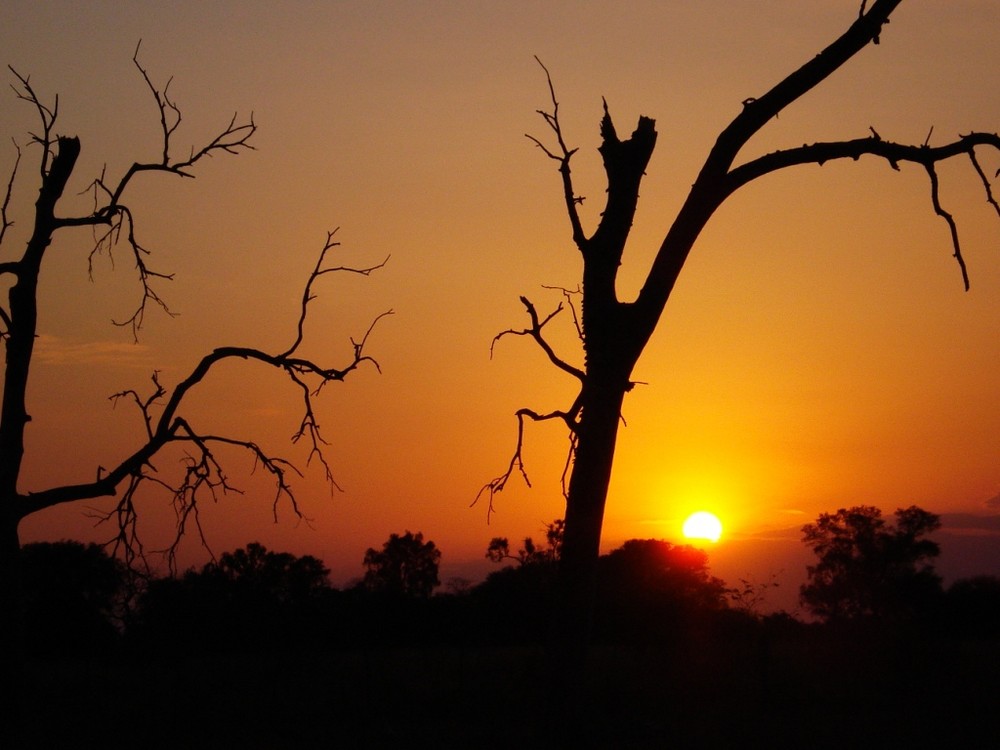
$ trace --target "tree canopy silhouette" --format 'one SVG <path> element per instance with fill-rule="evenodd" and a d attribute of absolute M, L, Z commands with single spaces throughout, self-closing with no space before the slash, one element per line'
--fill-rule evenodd
<path fill-rule="evenodd" d="M 669 595 L 694 607 L 717 609 L 726 606 L 727 587 L 723 581 L 710 574 L 707 552 L 689 545 L 675 545 L 665 540 L 649 539 L 631 539 L 601 558 L 602 586 L 608 593 L 648 599 Z"/>
<path fill-rule="evenodd" d="M 874 157 L 896 170 L 912 163 L 927 177 L 932 210 L 946 225 L 965 288 L 970 284 L 955 220 L 943 205 L 939 193 L 939 165 L 956 158 L 965 158 L 982 184 L 986 200 L 1000 213 L 987 173 L 980 161 L 980 151 L 1000 152 L 1000 134 L 973 131 L 944 143 L 898 143 L 882 137 L 875 129 L 861 137 L 791 146 L 739 162 L 744 146 L 772 120 L 871 45 L 878 44 L 900 0 L 863 1 L 847 28 L 824 48 L 762 94 L 745 97 L 732 121 L 719 133 L 674 220 L 667 230 L 636 298 L 630 301 L 619 300 L 615 283 L 638 205 L 640 186 L 658 138 L 654 119 L 641 115 L 631 136 L 620 138 L 605 100 L 600 126 L 600 154 L 607 180 L 606 203 L 595 230 L 587 232 L 578 209 L 584 198 L 575 187 L 572 160 L 579 149 L 568 144 L 551 75 L 545 67 L 551 108 L 539 112 L 551 134 L 547 140 L 528 136 L 557 167 L 571 236 L 583 261 L 578 314 L 575 291 L 565 291 L 566 302 L 548 314 L 540 313 L 528 297 L 521 297 L 529 323 L 524 329 L 502 331 L 493 342 L 512 335 L 533 339 L 554 366 L 576 379 L 580 388 L 566 407 L 545 412 L 529 408 L 517 410 L 516 446 L 504 472 L 481 488 L 490 508 L 513 475 L 527 479 L 522 453 L 525 422 L 556 420 L 568 428 L 569 446 L 564 491 L 566 497 L 565 530 L 552 643 L 556 674 L 572 673 L 585 655 L 591 618 L 602 528 L 624 398 L 633 388 L 632 371 L 658 323 L 691 250 L 716 210 L 740 189 L 759 179 L 795 166 Z M 546 325 L 567 306 L 571 308 L 583 348 L 584 364 L 578 367 L 555 350 L 546 337 Z M 570 675 L 570 685 L 580 683 Z"/>
<path fill-rule="evenodd" d="M 285 552 L 271 552 L 260 543 L 254 542 L 243 548 L 222 554 L 218 561 L 208 563 L 203 570 L 203 575 L 220 578 L 237 586 L 257 591 L 279 601 L 303 600 L 329 588 L 329 571 L 321 560 L 310 555 L 298 556 Z"/>
<path fill-rule="evenodd" d="M 872 618 L 887 621 L 907 620 L 926 610 L 941 592 L 941 580 L 934 570 L 933 561 L 940 553 L 939 545 L 926 537 L 940 527 L 939 517 L 915 506 L 895 511 L 895 524 L 887 523 L 879 509 L 871 506 L 856 506 L 819 515 L 817 522 L 803 526 L 803 541 L 818 556 L 818 562 L 807 567 L 808 580 L 800 589 L 800 601 L 811 613 L 827 621 L 855 621 Z"/>
<path fill-rule="evenodd" d="M 380 551 L 370 547 L 366 552 L 363 561 L 366 570 L 363 580 L 364 587 L 370 591 L 397 597 L 426 599 L 440 583 L 438 573 L 441 553 L 432 541 L 424 542 L 422 533 L 406 531 L 402 536 L 392 533 Z"/>
<path fill-rule="evenodd" d="M 253 648 L 266 649 L 297 647 L 309 642 L 323 626 L 321 602 L 331 590 L 327 569 L 322 561 L 309 555 L 298 556 L 285 552 L 274 552 L 255 542 L 225 554 L 197 570 L 190 570 L 181 575 L 152 579 L 139 602 L 139 615 L 134 640 L 158 648 L 208 650 Z"/>

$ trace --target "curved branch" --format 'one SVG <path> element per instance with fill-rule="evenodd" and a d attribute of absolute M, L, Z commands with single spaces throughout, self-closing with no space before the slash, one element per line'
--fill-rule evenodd
<path fill-rule="evenodd" d="M 52 130 L 58 116 L 58 96 L 54 97 L 54 102 L 51 108 L 42 103 L 30 83 L 30 78 L 19 73 L 12 66 L 8 65 L 9 69 L 21 84 L 21 89 L 11 86 L 18 98 L 31 104 L 36 110 L 42 125 L 42 135 L 31 133 L 32 140 L 42 146 L 43 152 L 39 167 L 39 174 L 44 184 L 49 171 L 50 161 L 54 156 L 52 149 L 53 140 L 52 135 Z"/>
<path fill-rule="evenodd" d="M 341 368 L 325 367 L 310 359 L 292 356 L 294 349 L 277 355 L 246 347 L 221 347 L 204 356 L 190 374 L 176 385 L 163 404 L 158 420 L 153 418 L 152 410 L 168 393 L 153 375 L 154 392 L 145 399 L 133 390 L 122 391 L 111 397 L 115 403 L 125 397 L 136 403 L 144 419 L 147 439 L 144 444 L 109 471 L 100 470 L 95 481 L 51 488 L 18 496 L 18 511 L 22 516 L 54 505 L 84 499 L 115 495 L 123 481 L 130 481 L 126 494 L 135 489 L 135 483 L 150 479 L 151 459 L 169 444 L 183 443 L 194 445 L 196 458 L 190 458 L 185 478 L 177 487 L 170 487 L 176 497 L 190 498 L 200 490 L 231 489 L 208 447 L 211 442 L 241 447 L 249 451 L 276 481 L 275 507 L 282 498 L 289 499 L 295 513 L 299 514 L 297 502 L 285 478 L 285 470 L 289 467 L 298 472 L 289 462 L 269 456 L 254 442 L 241 439 L 203 434 L 193 429 L 180 412 L 188 392 L 203 381 L 220 362 L 233 359 L 256 361 L 284 372 L 302 392 L 304 416 L 293 442 L 307 435 L 311 443 L 310 460 L 319 456 L 332 482 L 332 477 L 322 452 L 323 441 L 311 399 L 328 382 L 342 380 L 363 363 L 372 363 L 378 370 L 378 363 L 365 352 L 365 345 L 376 322 L 393 311 L 389 311 L 377 317 L 359 343 L 352 339 L 353 359 Z M 309 277 L 307 288 L 326 271 L 317 267 Z M 307 386 L 307 378 L 319 381 L 316 387 Z M 305 295 L 303 308 L 312 296 Z"/>
<path fill-rule="evenodd" d="M 7 231 L 15 223 L 8 217 L 8 210 L 13 191 L 13 187 L 22 155 L 20 147 L 14 141 L 14 146 L 16 153 L 14 164 L 11 170 L 10 177 L 6 188 L 2 205 L 0 205 L 0 244 L 1 246 Z"/>
<path fill-rule="evenodd" d="M 156 103 L 159 113 L 162 142 L 160 161 L 154 162 L 134 162 L 115 185 L 109 184 L 103 172 L 91 185 L 94 195 L 94 207 L 89 215 L 57 218 L 53 230 L 70 227 L 106 225 L 109 229 L 97 237 L 88 262 L 92 263 L 93 256 L 107 250 L 109 254 L 121 236 L 123 224 L 127 222 L 127 239 L 135 260 L 143 290 L 142 300 L 130 317 L 121 321 L 114 321 L 115 325 L 132 328 L 134 337 L 142 327 L 147 304 L 151 302 L 172 316 L 170 309 L 149 282 L 154 278 L 170 280 L 174 275 L 152 271 L 145 261 L 151 253 L 136 241 L 133 217 L 128 207 L 121 203 L 124 193 L 136 175 L 145 172 L 163 172 L 183 177 L 194 178 L 190 168 L 203 158 L 220 152 L 234 154 L 254 148 L 249 141 L 256 132 L 256 126 L 252 114 L 247 122 L 238 123 L 235 113 L 227 126 L 206 144 L 197 149 L 192 146 L 188 157 L 179 159 L 172 156 L 173 139 L 182 119 L 181 110 L 170 97 L 168 91 L 171 80 L 161 90 L 154 83 L 138 58 L 141 40 L 133 56 L 133 62 L 140 73 Z M 29 96 L 21 96 L 34 102 L 42 114 L 47 136 L 55 116 L 42 106 L 27 85 L 27 80 L 19 76 Z"/>
<path fill-rule="evenodd" d="M 1000 218 L 1000 205 L 995 198 L 988 178 L 981 166 L 973 149 L 968 150 L 969 159 L 973 166 L 982 183 L 986 197 L 987 202 L 992 206 Z M 1000 177 L 1000 170 L 998 170 L 996 176 Z"/>
<path fill-rule="evenodd" d="M 486 483 L 478 492 L 470 505 L 473 508 L 484 494 L 488 496 L 487 519 L 495 512 L 494 503 L 495 495 L 503 491 L 511 477 L 516 473 L 520 475 L 528 487 L 532 486 L 523 462 L 523 448 L 525 417 L 537 422 L 558 419 L 564 422 L 570 429 L 570 449 L 567 457 L 566 466 L 571 463 L 576 444 L 577 420 L 580 409 L 580 400 L 579 396 L 569 412 L 557 411 L 542 414 L 527 408 L 519 409 L 516 414 L 518 424 L 516 445 L 505 472 Z M 564 479 L 567 472 L 564 468 Z"/>
<path fill-rule="evenodd" d="M 851 26 L 822 51 L 775 85 L 761 97 L 744 99 L 742 110 L 720 134 L 707 157 L 689 194 L 662 242 L 631 313 L 633 319 L 641 323 L 638 335 L 640 342 L 648 339 L 655 327 L 690 252 L 701 231 L 728 194 L 724 184 L 737 155 L 750 138 L 783 109 L 801 97 L 839 69 L 868 44 L 877 41 L 883 26 L 902 0 L 876 0 L 869 8 L 863 3 L 858 16 Z"/>
<path fill-rule="evenodd" d="M 132 389 L 125 390 L 114 394 L 108 398 L 115 407 L 119 401 L 126 398 L 134 401 L 143 418 L 147 439 L 153 439 L 153 418 L 151 412 L 152 407 L 165 395 L 166 391 L 159 381 L 159 371 L 154 371 L 151 377 L 154 387 L 153 393 L 149 396 L 144 398 L 140 396 L 138 392 Z"/>
<path fill-rule="evenodd" d="M 120 500 L 111 510 L 105 511 L 90 508 L 85 514 L 100 524 L 115 520 L 116 532 L 115 538 L 108 542 L 115 556 L 121 555 L 123 560 L 130 570 L 136 570 L 138 561 L 146 562 L 145 550 L 137 530 L 138 515 L 134 503 L 135 493 L 146 477 L 132 477 Z M 175 572 L 171 563 L 171 573 Z M 144 566 L 149 570 L 149 564 Z"/>
<path fill-rule="evenodd" d="M 973 155 L 976 146 L 990 146 L 1000 151 L 1000 135 L 995 133 L 973 132 L 945 145 L 932 147 L 927 145 L 907 145 L 884 140 L 877 135 L 859 139 L 830 142 L 821 142 L 773 152 L 760 157 L 732 169 L 725 178 L 728 194 L 758 177 L 787 167 L 806 164 L 816 164 L 821 166 L 827 162 L 839 159 L 859 160 L 862 156 L 873 155 L 884 159 L 897 171 L 901 162 L 908 162 L 927 166 L 962 154 Z"/>
<path fill-rule="evenodd" d="M 101 185 L 111 196 L 106 211 L 112 211 L 118 204 L 122 194 L 134 175 L 144 171 L 166 171 L 185 177 L 194 177 L 187 170 L 204 157 L 213 155 L 217 152 L 236 154 L 243 150 L 254 150 L 249 141 L 256 131 L 256 125 L 251 112 L 248 122 L 237 124 L 237 114 L 233 115 L 227 127 L 206 144 L 196 150 L 192 145 L 188 158 L 177 160 L 171 156 L 172 144 L 171 140 L 182 120 L 181 110 L 169 97 L 168 91 L 172 78 L 168 80 L 162 91 L 153 83 L 147 71 L 138 60 L 141 39 L 133 56 L 133 62 L 143 78 L 158 107 L 160 118 L 162 139 L 161 160 L 154 163 L 133 163 L 113 190 Z"/>
<path fill-rule="evenodd" d="M 120 204 L 106 232 L 96 239 L 94 247 L 88 257 L 88 273 L 93 280 L 93 257 L 106 249 L 109 257 L 113 257 L 113 249 L 119 240 L 123 224 L 127 223 L 127 242 L 132 254 L 142 290 L 142 298 L 129 318 L 122 320 L 111 320 L 116 327 L 131 327 L 134 340 L 138 341 L 138 332 L 142 328 L 147 305 L 152 302 L 171 318 L 175 316 L 165 301 L 153 287 L 152 280 L 157 279 L 172 281 L 175 275 L 158 272 L 149 267 L 145 259 L 152 253 L 136 240 L 133 217 L 130 208 Z"/>
<path fill-rule="evenodd" d="M 939 200 L 938 179 L 935 167 L 938 163 L 963 154 L 967 155 L 984 186 L 987 202 L 991 204 L 1000 216 L 1000 209 L 993 195 L 990 183 L 975 155 L 975 147 L 991 147 L 1000 152 L 1000 135 L 995 133 L 975 132 L 961 136 L 955 141 L 939 146 L 901 144 L 883 140 L 873 129 L 871 137 L 846 141 L 824 142 L 769 153 L 731 170 L 726 178 L 726 195 L 762 176 L 788 167 L 805 164 L 822 165 L 829 161 L 848 158 L 856 161 L 866 155 L 876 156 L 887 161 L 892 168 L 898 171 L 900 163 L 908 162 L 923 166 L 930 180 L 931 198 L 935 214 L 941 217 L 949 227 L 954 255 L 960 267 L 965 288 L 969 290 L 969 278 L 961 251 L 957 227 L 952 215 L 943 208 Z"/>
<path fill-rule="evenodd" d="M 758 98 L 744 99 L 742 111 L 720 134 L 704 165 L 702 174 L 721 176 L 728 171 L 738 153 L 751 137 L 786 107 L 797 100 L 839 69 L 869 43 L 878 43 L 881 30 L 902 0 L 876 0 L 867 12 L 863 4 L 857 19 L 847 30 L 823 50 Z"/>
<path fill-rule="evenodd" d="M 935 214 L 941 217 L 948 225 L 954 250 L 953 255 L 958 263 L 962 274 L 965 290 L 968 291 L 970 287 L 969 277 L 964 259 L 961 250 L 957 226 L 952 214 L 942 207 L 939 197 L 939 181 L 933 162 L 924 165 L 930 181 L 931 199 Z"/>
<path fill-rule="evenodd" d="M 308 305 L 314 297 L 312 290 L 313 283 L 321 276 L 328 273 L 347 272 L 368 276 L 373 272 L 384 267 L 389 259 L 389 255 L 379 264 L 363 268 L 358 268 L 342 266 L 327 268 L 323 268 L 327 253 L 334 248 L 339 247 L 340 243 L 333 240 L 334 235 L 339 231 L 339 227 L 327 233 L 327 237 L 316 264 L 308 280 L 303 293 L 300 315 L 297 325 L 297 335 L 292 345 L 282 356 L 289 356 L 297 350 L 304 337 L 304 329 Z"/>
<path fill-rule="evenodd" d="M 541 321 L 534 306 L 525 296 L 520 296 L 520 300 L 527 310 L 531 323 L 531 327 L 519 331 L 512 329 L 505 330 L 495 336 L 490 347 L 490 355 L 492 356 L 495 344 L 506 335 L 529 336 L 535 341 L 554 365 L 565 372 L 569 373 L 582 382 L 587 378 L 584 371 L 566 362 L 559 357 L 542 335 L 543 327 L 564 309 L 561 302 L 556 309 Z M 576 328 L 579 332 L 579 324 Z"/>

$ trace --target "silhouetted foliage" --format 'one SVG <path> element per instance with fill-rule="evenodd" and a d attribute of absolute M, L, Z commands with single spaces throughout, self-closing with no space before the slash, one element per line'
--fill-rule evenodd
<path fill-rule="evenodd" d="M 360 585 L 341 592 L 327 587 L 324 564 L 250 544 L 182 577 L 153 581 L 144 600 L 136 651 L 116 651 L 113 658 L 45 662 L 45 673 L 55 675 L 28 706 L 35 746 L 188 746 L 191 725 L 200 726 L 197 745 L 244 746 L 397 746 L 400 736 L 420 736 L 441 747 L 553 746 L 545 705 L 554 683 L 539 657 L 549 629 L 556 562 L 504 566 L 468 593 L 417 598 L 373 594 Z M 661 747 L 665 738 L 678 747 L 800 747 L 842 747 L 951 746 L 992 726 L 998 651 L 988 628 L 958 628 L 997 622 L 1000 580 L 989 575 L 958 582 L 948 592 L 954 631 L 967 639 L 956 645 L 912 631 L 846 630 L 802 623 L 784 613 L 759 618 L 726 605 L 727 587 L 710 574 L 706 552 L 657 540 L 631 540 L 602 558 L 596 612 L 599 645 L 587 673 L 587 708 L 577 717 L 586 739 L 572 747 Z M 74 583 L 105 601 L 106 588 L 87 577 Z M 113 721 L 123 741 L 91 739 Z M 182 715 L 188 724 L 164 719 Z"/>
<path fill-rule="evenodd" d="M 546 546 L 538 547 L 531 537 L 525 537 L 522 546 L 515 555 L 510 554 L 509 540 L 505 537 L 495 537 L 490 541 L 486 553 L 486 557 L 495 563 L 501 563 L 506 560 L 512 560 L 521 565 L 535 563 L 557 561 L 560 557 L 563 535 L 564 523 L 563 519 L 556 519 L 552 522 L 545 524 L 546 536 Z"/>
<path fill-rule="evenodd" d="M 924 537 L 941 527 L 939 517 L 915 506 L 897 510 L 895 524 L 887 524 L 879 509 L 871 506 L 856 506 L 831 513 L 820 514 L 816 522 L 803 527 L 803 541 L 819 558 L 818 563 L 807 567 L 808 581 L 800 590 L 800 601 L 810 612 L 826 621 L 846 621 L 868 619 L 891 621 L 911 620 L 927 611 L 936 604 L 941 592 L 941 580 L 934 570 L 932 561 L 940 552 L 938 544 Z"/>
<path fill-rule="evenodd" d="M 1000 577 L 989 575 L 981 575 L 955 581 L 949 588 L 946 595 L 947 631 L 958 636 L 978 638 L 1000 638 Z"/>
<path fill-rule="evenodd" d="M 517 563 L 488 574 L 485 581 L 475 588 L 473 601 L 476 618 L 475 629 L 478 635 L 493 643 L 525 643 L 540 644 L 544 639 L 551 610 L 551 599 L 562 542 L 563 519 L 557 519 L 545 524 L 546 540 L 544 545 L 537 545 L 531 537 L 524 537 L 522 547 L 515 554 L 511 554 L 508 540 L 504 536 L 491 539 L 485 557 L 498 564 L 509 560 Z"/>
<path fill-rule="evenodd" d="M 604 641 L 627 642 L 677 639 L 694 620 L 708 618 L 726 610 L 728 589 L 723 581 L 709 574 L 707 553 L 694 547 L 674 545 L 667 541 L 633 539 L 599 559 L 595 620 L 599 637 Z M 496 642 L 543 643 L 547 637 L 559 638 L 558 632 L 550 633 L 550 618 L 558 561 L 535 548 L 536 554 L 513 557 L 519 564 L 490 573 L 472 594 L 479 609 L 479 628 Z M 499 548 L 494 539 L 490 551 Z"/>
<path fill-rule="evenodd" d="M 408 598 L 427 598 L 440 583 L 438 573 L 441 554 L 432 541 L 424 542 L 422 532 L 414 534 L 408 531 L 403 536 L 392 533 L 380 551 L 369 547 L 364 557 L 363 564 L 366 570 L 362 583 L 367 590 L 387 595 Z"/>
<path fill-rule="evenodd" d="M 765 582 L 756 581 L 750 578 L 740 578 L 738 585 L 727 591 L 731 607 L 736 610 L 755 618 L 762 618 L 761 609 L 766 601 L 768 589 L 779 587 L 776 574 L 772 574 Z"/>
<path fill-rule="evenodd" d="M 598 635 L 620 639 L 676 639 L 692 618 L 725 609 L 728 589 L 723 581 L 709 574 L 707 552 L 688 545 L 675 545 L 663 540 L 647 539 L 633 539 L 599 559 L 596 619 Z"/>
<path fill-rule="evenodd" d="M 642 597 L 655 597 L 666 595 L 688 603 L 693 607 L 716 609 L 724 607 L 727 590 L 724 581 L 710 575 L 707 552 L 689 545 L 675 545 L 664 540 L 646 539 L 632 539 L 603 557 L 600 569 L 606 588 L 620 592 L 629 592 Z"/>
<path fill-rule="evenodd" d="M 542 644 L 546 636 L 551 612 L 551 600 L 556 574 L 556 564 L 550 560 L 535 560 L 527 564 L 510 565 L 489 573 L 484 581 L 473 590 L 471 599 L 476 635 L 489 644 Z"/>
<path fill-rule="evenodd" d="M 22 550 L 27 645 L 30 651 L 43 655 L 94 653 L 105 649 L 117 640 L 127 586 L 127 571 L 123 563 L 109 555 L 102 546 L 93 543 L 86 545 L 76 541 L 27 543 Z"/>
<path fill-rule="evenodd" d="M 218 576 L 235 586 L 281 602 L 303 601 L 330 588 L 328 576 L 329 571 L 321 560 L 309 555 L 298 557 L 289 553 L 273 552 L 258 543 L 250 543 L 246 547 L 222 554 L 217 562 L 206 565 L 203 571 L 204 576 Z"/>
<path fill-rule="evenodd" d="M 218 561 L 206 564 L 200 571 L 190 570 L 181 576 L 152 580 L 140 602 L 140 623 L 136 633 L 137 642 L 156 643 L 172 648 L 239 650 L 249 648 L 293 648 L 316 639 L 323 625 L 324 604 L 330 591 L 327 568 L 316 558 L 269 551 L 257 542 L 221 555 Z"/>

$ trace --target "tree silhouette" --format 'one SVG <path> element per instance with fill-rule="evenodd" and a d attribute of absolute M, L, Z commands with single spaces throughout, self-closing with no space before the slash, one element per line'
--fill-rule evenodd
<path fill-rule="evenodd" d="M 422 532 L 414 534 L 408 531 L 403 536 L 392 533 L 380 551 L 370 547 L 366 552 L 363 561 L 366 570 L 363 580 L 364 587 L 370 591 L 396 597 L 426 599 L 439 584 L 438 571 L 441 554 L 432 541 L 424 542 Z"/>
<path fill-rule="evenodd" d="M 232 583 L 262 592 L 278 601 L 290 601 L 303 600 L 329 588 L 329 571 L 321 560 L 309 555 L 299 557 L 285 552 L 271 552 L 259 543 L 253 542 L 242 548 L 222 554 L 218 561 L 206 564 L 203 575 L 219 577 Z"/>
<path fill-rule="evenodd" d="M 133 314 L 118 323 L 138 335 L 149 307 L 170 311 L 158 288 L 172 276 L 150 266 L 151 251 L 140 242 L 136 217 L 125 201 L 136 183 L 156 176 L 191 177 L 207 158 L 249 150 L 257 127 L 252 117 L 242 121 L 234 114 L 227 127 L 205 143 L 184 150 L 176 144 L 182 111 L 169 95 L 169 85 L 159 89 L 140 62 L 138 46 L 132 60 L 156 104 L 160 122 L 159 155 L 148 161 L 134 161 L 116 181 L 103 171 L 90 185 L 94 203 L 90 213 L 66 216 L 59 211 L 59 201 L 70 183 L 81 149 L 80 139 L 56 134 L 58 99 L 47 105 L 27 78 L 14 70 L 16 96 L 34 109 L 40 124 L 29 145 L 37 152 L 38 197 L 26 246 L 17 258 L 0 262 L 0 275 L 10 287 L 7 305 L 0 305 L 0 335 L 6 347 L 0 415 L 0 612 L 0 658 L 7 659 L 17 650 L 21 617 L 19 541 L 18 526 L 26 516 L 57 505 L 104 497 L 118 498 L 104 517 L 115 528 L 111 542 L 130 564 L 144 556 L 137 525 L 139 491 L 149 483 L 168 489 L 176 516 L 176 542 L 167 550 L 171 565 L 176 544 L 187 527 L 199 527 L 199 500 L 234 490 L 215 451 L 235 448 L 247 451 L 274 483 L 274 508 L 286 501 L 297 515 L 299 510 L 290 478 L 299 471 L 286 459 L 268 453 L 250 437 L 203 432 L 186 409 L 187 395 L 223 362 L 247 361 L 279 370 L 302 395 L 302 419 L 293 441 L 302 440 L 333 483 L 322 449 L 324 443 L 314 408 L 315 397 L 324 384 L 341 380 L 371 358 L 365 352 L 368 335 L 352 343 L 353 353 L 341 367 L 321 364 L 301 354 L 307 310 L 320 278 L 339 270 L 367 275 L 380 266 L 353 268 L 332 266 L 329 257 L 338 244 L 329 233 L 306 283 L 297 326 L 289 347 L 273 353 L 247 347 L 219 347 L 202 357 L 190 373 L 168 389 L 155 371 L 149 391 L 123 390 L 112 398 L 134 404 L 143 420 L 144 431 L 136 445 L 109 468 L 97 467 L 88 479 L 74 484 L 29 488 L 21 487 L 29 412 L 30 375 L 43 300 L 39 295 L 43 263 L 55 237 L 80 227 L 91 228 L 95 238 L 88 257 L 122 246 L 134 262 L 141 294 Z M 168 447 L 181 448 L 185 454 L 179 479 L 167 479 L 155 471 L 152 460 Z M 14 220 L 8 213 L 22 155 L 19 147 L 2 206 L 1 244 Z"/>
<path fill-rule="evenodd" d="M 791 167 L 873 156 L 897 170 L 906 162 L 922 168 L 928 179 L 932 209 L 947 225 L 966 289 L 969 283 L 955 221 L 939 200 L 938 164 L 957 157 L 965 157 L 982 182 L 987 201 L 1000 213 L 988 179 L 977 155 L 977 149 L 1000 150 L 1000 135 L 975 131 L 942 145 L 897 143 L 883 138 L 874 129 L 864 137 L 788 147 L 737 164 L 737 159 L 747 142 L 785 109 L 830 76 L 871 43 L 876 44 L 900 0 L 863 1 L 853 23 L 828 46 L 761 95 L 745 98 L 738 114 L 719 135 L 656 254 L 638 296 L 630 302 L 617 299 L 616 279 L 637 206 L 640 184 L 657 141 L 656 121 L 642 115 L 630 137 L 620 139 L 605 101 L 599 150 L 607 178 L 607 200 L 597 227 L 588 235 L 578 209 L 584 199 L 574 185 L 571 161 L 578 149 L 569 146 L 560 120 L 559 105 L 549 71 L 545 68 L 552 109 L 539 112 L 551 132 L 551 145 L 529 135 L 545 156 L 557 163 L 571 235 L 584 262 L 577 315 L 574 292 L 565 291 L 584 349 L 584 366 L 577 367 L 558 354 L 545 338 L 545 326 L 565 307 L 561 304 L 549 315 L 541 315 L 530 300 L 522 296 L 529 323 L 525 329 L 502 331 L 493 343 L 508 335 L 526 336 L 536 342 L 553 365 L 577 379 L 580 389 L 568 407 L 544 413 L 526 407 L 518 410 L 516 447 L 505 471 L 482 488 L 492 510 L 495 497 L 515 474 L 527 479 L 521 452 L 526 421 L 558 420 L 569 431 L 569 455 L 565 478 L 566 522 L 552 643 L 556 674 L 570 674 L 586 653 L 602 527 L 624 396 L 633 388 L 632 371 L 658 322 L 691 250 L 714 212 L 739 189 L 760 178 Z M 571 673 L 567 679 L 571 685 L 580 683 Z"/>
<path fill-rule="evenodd" d="M 895 511 L 896 524 L 887 524 L 879 509 L 871 506 L 855 506 L 832 513 L 821 514 L 816 522 L 803 527 L 803 541 L 818 556 L 818 563 L 807 567 L 808 581 L 800 589 L 801 603 L 813 614 L 827 621 L 855 621 L 872 618 L 895 621 L 908 620 L 925 610 L 941 592 L 941 581 L 933 567 L 933 560 L 940 552 L 938 544 L 924 537 L 941 527 L 938 516 L 913 506 Z"/>
<path fill-rule="evenodd" d="M 724 581 L 710 574 L 708 567 L 708 553 L 689 545 L 675 545 L 661 539 L 630 539 L 620 547 L 601 557 L 600 566 L 600 599 L 602 603 L 613 600 L 641 608 L 655 601 L 669 600 L 679 608 L 717 610 L 725 607 L 728 590 Z"/>
<path fill-rule="evenodd" d="M 27 630 L 27 649 L 44 655 L 92 653 L 107 647 L 117 638 L 127 587 L 127 572 L 123 563 L 108 554 L 102 546 L 93 543 L 85 545 L 75 541 L 39 542 L 25 545 L 22 551 L 24 570 L 24 593 Z"/>

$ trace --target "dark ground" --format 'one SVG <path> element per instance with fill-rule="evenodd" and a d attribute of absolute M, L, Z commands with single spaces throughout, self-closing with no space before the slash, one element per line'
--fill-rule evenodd
<path fill-rule="evenodd" d="M 395 748 L 399 747 L 478 748 L 590 747 L 599 748 L 901 748 L 994 746 L 1000 736 L 1000 642 L 856 637 L 802 633 L 755 642 L 689 641 L 682 648 L 605 646 L 595 648 L 584 693 L 579 737 L 568 743 L 550 736 L 552 683 L 536 648 L 443 647 L 278 653 L 112 657 L 31 661 L 20 742 L 3 746 L 33 748 Z"/>

